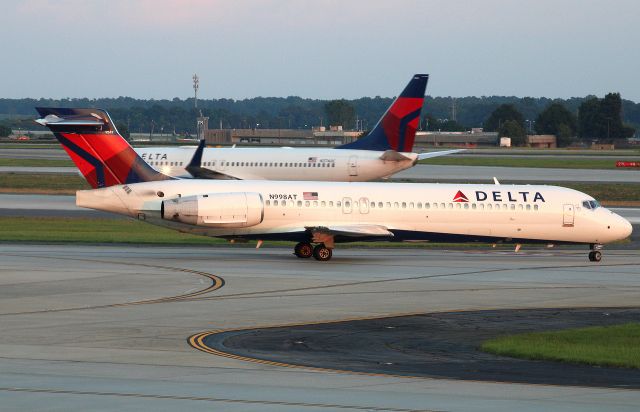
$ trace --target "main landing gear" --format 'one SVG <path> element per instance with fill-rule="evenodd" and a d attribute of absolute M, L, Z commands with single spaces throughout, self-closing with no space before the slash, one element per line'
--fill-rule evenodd
<path fill-rule="evenodd" d="M 327 261 L 331 259 L 332 255 L 332 250 L 328 248 L 323 244 L 319 244 L 314 247 L 308 242 L 300 242 L 295 246 L 294 250 L 294 254 L 299 258 L 309 258 L 312 256 L 319 261 Z"/>
<path fill-rule="evenodd" d="M 589 259 L 589 261 L 594 262 L 600 262 L 602 257 L 602 254 L 600 250 L 602 247 L 602 245 L 596 244 L 591 244 L 590 247 L 591 250 L 588 255 Z"/>

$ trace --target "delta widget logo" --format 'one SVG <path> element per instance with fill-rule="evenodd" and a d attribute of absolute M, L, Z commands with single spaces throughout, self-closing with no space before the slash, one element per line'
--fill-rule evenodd
<path fill-rule="evenodd" d="M 459 190 L 456 194 L 453 199 L 453 202 L 469 202 L 468 198 L 467 197 L 463 192 Z"/>

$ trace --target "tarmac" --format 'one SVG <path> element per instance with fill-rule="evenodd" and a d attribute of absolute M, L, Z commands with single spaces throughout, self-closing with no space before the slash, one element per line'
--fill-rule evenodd
<path fill-rule="evenodd" d="M 210 247 L 15 245 L 0 245 L 0 396 L 3 410 L 166 410 L 209 407 L 225 411 L 374 410 L 483 410 L 568 410 L 573 411 L 636 410 L 640 400 L 639 390 L 568 385 L 548 385 L 425 377 L 413 378 L 381 373 L 339 372 L 309 367 L 294 367 L 204 352 L 193 348 L 188 338 L 212 331 L 265 328 L 285 324 L 308 324 L 416 314 L 545 308 L 608 308 L 635 307 L 640 301 L 639 251 L 606 248 L 601 264 L 588 262 L 585 250 L 523 248 L 522 252 L 477 248 L 461 251 L 422 249 L 337 249 L 333 260 L 326 263 L 296 259 L 287 248 Z M 351 337 L 366 343 L 367 334 L 356 334 Z"/>
<path fill-rule="evenodd" d="M 608 169 L 604 170 L 584 169 L 529 168 L 496 167 L 480 166 L 453 166 L 420 164 L 391 176 L 390 180 L 438 181 L 475 182 L 480 182 L 484 181 L 493 183 L 493 177 L 497 177 L 501 181 L 515 183 L 521 182 L 534 183 L 585 182 L 630 183 L 640 183 L 640 170 L 632 169 Z M 35 167 L 1 166 L 0 173 L 48 174 L 78 175 L 78 170 L 74 167 Z"/>

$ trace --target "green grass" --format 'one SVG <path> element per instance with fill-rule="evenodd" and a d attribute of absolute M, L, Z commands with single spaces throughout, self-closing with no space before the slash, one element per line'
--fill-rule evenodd
<path fill-rule="evenodd" d="M 640 368 L 640 323 L 630 323 L 621 325 L 602 327 L 592 327 L 550 332 L 527 333 L 501 337 L 484 342 L 481 347 L 483 351 L 499 355 L 536 360 L 558 361 L 603 366 L 608 366 L 634 368 Z"/>
<path fill-rule="evenodd" d="M 487 166 L 510 167 L 552 168 L 577 169 L 616 169 L 615 165 L 616 159 L 608 159 L 572 158 L 568 156 L 565 158 L 548 158 L 544 157 L 536 158 L 519 158 L 502 156 L 490 157 L 486 156 L 470 157 L 466 157 L 444 156 L 442 157 L 425 160 L 418 162 L 422 164 L 437 165 L 468 166 Z M 621 169 L 624 170 L 634 170 L 632 169 Z"/>
<path fill-rule="evenodd" d="M 194 235 L 184 234 L 172 230 L 133 220 L 125 219 L 54 218 L 43 217 L 0 217 L 0 241 L 13 241 L 83 243 L 124 243 L 147 244 L 222 244 L 223 240 Z"/>
<path fill-rule="evenodd" d="M 181 233 L 173 230 L 130 219 L 109 219 L 49 217 L 0 217 L 0 242 L 26 242 L 103 244 L 107 243 L 128 244 L 202 245 L 223 245 L 229 243 L 225 240 Z M 482 247 L 489 248 L 489 245 L 480 243 L 468 244 L 418 243 L 384 242 L 354 242 L 354 243 L 339 244 L 339 248 L 355 247 L 416 248 L 457 248 Z M 293 247 L 294 242 L 278 241 L 267 241 L 264 246 L 278 246 Z M 256 242 L 247 242 L 247 246 L 254 247 Z M 505 247 L 511 249 L 510 245 Z"/>
<path fill-rule="evenodd" d="M 41 193 L 64 193 L 73 194 L 76 190 L 85 189 L 90 189 L 89 184 L 81 177 L 77 175 L 41 174 L 27 174 L 5 173 L 0 173 L 0 192 Z"/>
<path fill-rule="evenodd" d="M 0 166 L 9 166 L 32 167 L 64 167 L 75 166 L 71 160 L 55 159 L 38 159 L 32 158 L 24 159 L 4 158 L 0 158 Z"/>

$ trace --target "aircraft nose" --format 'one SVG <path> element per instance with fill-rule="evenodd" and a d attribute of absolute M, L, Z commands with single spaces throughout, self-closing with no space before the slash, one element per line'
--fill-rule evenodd
<path fill-rule="evenodd" d="M 613 214 L 616 219 L 612 223 L 611 228 L 614 232 L 616 240 L 622 240 L 628 238 L 631 234 L 633 230 L 631 223 L 626 219 L 614 213 Z"/>

